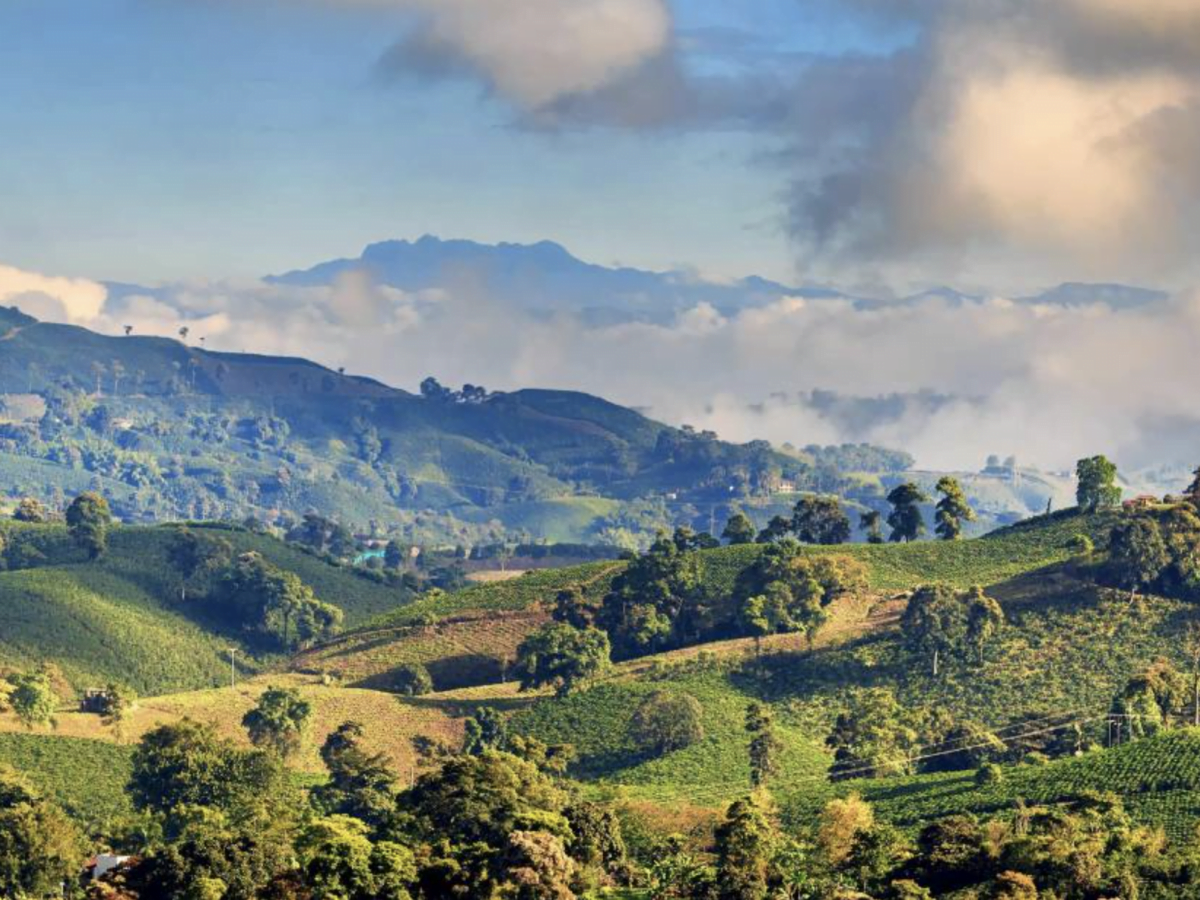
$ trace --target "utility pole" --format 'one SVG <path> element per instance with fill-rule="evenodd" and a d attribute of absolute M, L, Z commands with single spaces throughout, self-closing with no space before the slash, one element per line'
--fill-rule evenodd
<path fill-rule="evenodd" d="M 231 673 L 231 691 L 235 690 L 236 683 L 236 679 L 235 656 L 237 652 L 237 648 L 231 646 L 228 650 L 230 655 Z"/>

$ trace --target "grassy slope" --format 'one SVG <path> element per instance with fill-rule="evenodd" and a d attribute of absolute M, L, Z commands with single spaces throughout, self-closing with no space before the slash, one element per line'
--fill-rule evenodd
<path fill-rule="evenodd" d="M 239 682 L 235 690 L 225 687 L 142 698 L 123 727 L 121 738 L 128 746 L 153 727 L 187 717 L 215 724 L 219 732 L 249 747 L 241 719 L 271 684 L 295 688 L 313 705 L 314 715 L 299 753 L 289 761 L 297 770 L 315 775 L 325 772 L 317 751 L 327 735 L 345 721 L 355 720 L 365 725 L 367 745 L 374 751 L 386 754 L 403 776 L 422 765 L 412 741 L 420 736 L 455 746 L 461 741 L 464 699 L 453 695 L 421 698 L 403 698 L 384 693 L 322 684 L 320 679 L 297 675 L 270 675 Z M 118 744 L 117 736 L 95 715 L 64 709 L 57 716 L 54 731 L 40 731 L 29 736 L 49 743 L 67 739 Z M 0 713 L 0 742 L 28 735 L 11 714 Z M 506 686 L 473 692 L 471 702 L 510 697 L 516 688 Z"/>
<path fill-rule="evenodd" d="M 23 667 L 47 661 L 56 663 L 76 689 L 120 680 L 144 695 L 219 685 L 227 676 L 227 647 L 241 646 L 251 671 L 269 660 L 253 658 L 237 635 L 205 619 L 200 608 L 178 603 L 178 581 L 167 561 L 172 528 L 123 528 L 112 531 L 109 554 L 97 563 L 84 562 L 61 528 L 54 526 L 8 527 L 36 540 L 46 556 L 46 566 L 0 573 L 0 665 Z M 256 550 L 281 567 L 294 571 L 324 599 L 342 607 L 351 626 L 394 606 L 403 598 L 397 591 L 333 566 L 268 537 L 243 532 L 221 531 L 238 552 Z"/>
<path fill-rule="evenodd" d="M 442 663 L 439 686 L 454 687 L 497 680 L 504 660 L 511 659 L 519 640 L 545 622 L 544 612 L 560 590 L 572 585 L 584 585 L 589 596 L 598 601 L 625 564 L 618 562 L 599 562 L 557 570 L 534 572 L 510 581 L 480 585 L 436 599 L 418 602 L 374 619 L 361 629 L 318 651 L 304 655 L 295 663 L 301 669 L 328 669 L 365 686 L 382 686 L 390 670 L 404 663 L 444 661 L 447 653 L 460 658 L 460 664 Z M 991 585 L 1065 559 L 1065 543 L 1080 530 L 1097 531 L 1104 522 L 1059 515 L 977 540 L 954 542 L 924 542 L 905 545 L 851 545 L 834 548 L 809 548 L 809 553 L 843 553 L 861 560 L 868 570 L 872 592 L 885 593 L 908 589 L 930 581 L 941 581 L 964 588 L 976 584 Z M 713 596 L 729 596 L 739 572 L 753 561 L 763 548 L 753 545 L 718 549 L 701 554 L 703 579 Z M 412 627 L 430 617 L 442 620 L 440 627 Z M 539 608 L 544 615 L 527 614 Z"/>

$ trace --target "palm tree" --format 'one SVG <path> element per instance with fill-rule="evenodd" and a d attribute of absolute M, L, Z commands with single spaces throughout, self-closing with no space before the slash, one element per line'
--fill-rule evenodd
<path fill-rule="evenodd" d="M 92 363 L 91 368 L 96 380 L 96 386 L 95 395 L 98 397 L 102 396 L 102 380 L 106 372 L 104 365 L 97 361 Z"/>
<path fill-rule="evenodd" d="M 113 380 L 113 395 L 119 394 L 119 388 L 121 380 L 125 374 L 125 368 L 120 360 L 113 360 L 110 369 Z"/>
<path fill-rule="evenodd" d="M 127 337 L 131 335 L 134 329 L 134 326 L 128 324 L 123 326 L 125 336 Z"/>
<path fill-rule="evenodd" d="M 179 329 L 179 334 L 182 341 L 186 342 L 190 333 L 190 329 L 188 326 L 184 326 Z"/>

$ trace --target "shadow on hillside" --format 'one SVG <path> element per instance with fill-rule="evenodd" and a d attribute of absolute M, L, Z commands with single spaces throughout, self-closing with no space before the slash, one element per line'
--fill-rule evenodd
<path fill-rule="evenodd" d="M 513 712 L 531 707 L 537 700 L 536 696 L 526 696 L 495 698 L 482 698 L 478 700 L 439 697 L 434 694 L 416 697 L 402 697 L 403 702 L 411 706 L 438 710 L 453 718 L 464 718 L 473 715 L 482 709 L 487 708 L 503 712 Z"/>
<path fill-rule="evenodd" d="M 759 659 L 749 659 L 743 668 L 729 673 L 728 679 L 742 693 L 773 702 L 786 699 L 807 699 L 849 686 L 868 687 L 893 683 L 896 674 L 890 666 L 871 663 L 866 656 L 854 651 L 887 640 L 881 636 L 869 636 L 847 644 L 808 651 L 791 651 L 766 654 Z"/>
<path fill-rule="evenodd" d="M 483 654 L 465 653 L 429 661 L 425 666 L 432 680 L 434 691 L 439 692 L 501 683 L 503 679 L 503 664 L 499 659 Z M 405 666 L 399 666 L 390 670 L 370 676 L 355 683 L 355 687 L 391 692 L 399 692 L 398 679 L 404 676 Z"/>

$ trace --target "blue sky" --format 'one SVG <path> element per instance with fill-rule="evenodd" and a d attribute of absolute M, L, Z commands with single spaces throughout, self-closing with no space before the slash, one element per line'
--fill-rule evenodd
<path fill-rule="evenodd" d="M 369 241 L 428 233 L 485 240 L 559 240 L 589 259 L 661 268 L 688 263 L 710 273 L 794 276 L 793 256 L 782 226 L 779 173 L 759 162 L 772 140 L 744 129 L 627 130 L 599 126 L 536 131 L 518 126 L 513 107 L 469 80 L 382 79 L 375 64 L 412 24 L 403 12 L 377 5 L 257 0 L 5 0 L 0 9 L 0 197 L 0 258 L 11 265 L 62 274 L 131 281 L 257 275 L 357 252 Z M 891 40 L 786 0 L 681 0 L 672 9 L 678 34 L 718 35 L 711 29 L 735 29 L 757 35 L 778 51 L 837 52 Z M 690 65 L 720 69 L 712 59 L 695 58 Z"/>

